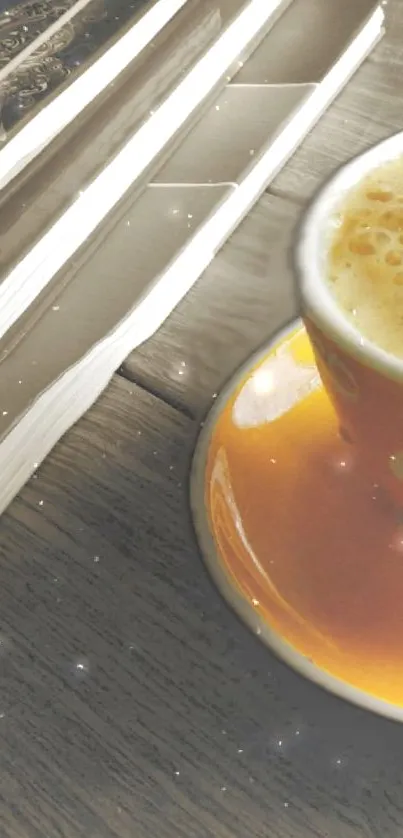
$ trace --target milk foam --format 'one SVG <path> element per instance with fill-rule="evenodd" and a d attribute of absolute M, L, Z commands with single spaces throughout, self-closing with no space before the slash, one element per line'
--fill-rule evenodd
<path fill-rule="evenodd" d="M 337 303 L 361 334 L 375 344 L 398 357 L 403 359 L 403 157 L 375 170 L 350 191 L 341 206 L 332 226 L 327 258 L 327 279 L 329 288 Z"/>

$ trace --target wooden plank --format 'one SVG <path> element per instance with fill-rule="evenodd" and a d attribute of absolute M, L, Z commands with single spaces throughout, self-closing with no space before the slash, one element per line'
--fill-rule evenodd
<path fill-rule="evenodd" d="M 336 701 L 288 671 L 243 627 L 221 601 L 202 566 L 189 522 L 186 478 L 196 425 L 148 394 L 117 378 L 97 405 L 66 437 L 2 519 L 0 535 L 1 689 L 0 710 L 1 781 L 0 810 L 2 838 L 150 838 L 263 838 L 325 838 L 396 838 L 401 820 L 403 729 Z"/>
<path fill-rule="evenodd" d="M 372 59 L 366 62 L 275 181 L 270 195 L 264 197 L 227 244 L 196 286 L 154 338 L 128 358 L 123 368 L 124 374 L 195 416 L 203 415 L 213 395 L 241 361 L 297 312 L 288 255 L 291 246 L 294 226 L 300 210 L 319 185 L 340 163 L 396 130 L 403 129 L 400 87 L 403 59 L 403 6 L 396 0 L 391 0 L 386 8 L 387 35 L 375 50 Z"/>
<path fill-rule="evenodd" d="M 377 64 L 385 65 L 395 77 L 395 83 L 399 85 L 399 78 L 403 63 L 403 10 L 399 0 L 383 0 L 381 4 L 385 13 L 386 25 L 386 36 L 379 44 L 377 48 L 369 57 L 369 62 Z"/>
<path fill-rule="evenodd" d="M 295 224 L 300 211 L 297 205 L 265 194 L 234 234 L 205 273 L 153 338 L 129 356 L 123 367 L 124 374 L 194 416 L 202 416 L 213 395 L 243 360 L 297 313 L 292 274 L 289 264 L 289 249 Z"/>
<path fill-rule="evenodd" d="M 296 153 L 289 163 L 273 183 L 273 191 L 303 203 L 313 194 L 320 184 L 339 165 L 392 133 L 403 129 L 403 120 L 401 104 L 401 82 L 403 67 L 403 7 L 398 0 L 391 0 L 385 7 L 386 21 L 386 34 L 371 56 L 359 70 Z"/>

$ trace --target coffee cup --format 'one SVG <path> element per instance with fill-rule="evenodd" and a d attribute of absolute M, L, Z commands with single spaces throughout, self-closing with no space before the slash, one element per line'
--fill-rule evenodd
<path fill-rule="evenodd" d="M 304 214 L 297 235 L 294 258 L 303 319 L 312 344 L 320 376 L 338 417 L 341 436 L 353 446 L 357 463 L 367 472 L 369 491 L 374 485 L 384 487 L 393 501 L 403 508 L 403 358 L 395 355 L 364 334 L 348 316 L 332 293 L 327 279 L 329 267 L 329 246 L 335 221 L 352 190 L 356 188 L 380 167 L 403 158 L 403 133 L 399 133 L 382 142 L 341 167 L 319 191 Z"/>

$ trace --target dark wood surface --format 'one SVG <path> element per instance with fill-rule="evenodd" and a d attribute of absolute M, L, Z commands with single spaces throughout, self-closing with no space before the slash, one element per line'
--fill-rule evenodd
<path fill-rule="evenodd" d="M 168 837 L 227 838 L 262 837 L 397 838 L 401 833 L 402 805 L 403 729 L 345 705 L 300 679 L 274 659 L 223 604 L 202 566 L 190 524 L 187 500 L 187 473 L 198 424 L 128 382 L 117 377 L 96 408 L 71 431 L 1 521 L 1 556 L 0 833 L 5 838 L 116 838 Z"/>
<path fill-rule="evenodd" d="M 155 337 L 128 358 L 123 370 L 125 374 L 193 417 L 198 418 L 204 414 L 214 395 L 232 372 L 252 352 L 282 325 L 296 315 L 296 307 L 293 278 L 290 267 L 289 248 L 293 230 L 301 209 L 291 202 L 266 194 L 261 199 L 221 251 L 207 271 L 162 327 Z"/>
<path fill-rule="evenodd" d="M 403 728 L 346 705 L 305 682 L 273 658 L 224 605 L 206 573 L 195 542 L 188 509 L 188 469 L 200 421 L 214 394 L 236 365 L 296 311 L 286 252 L 301 205 L 329 169 L 359 148 L 403 125 L 401 90 L 403 5 L 390 3 L 391 33 L 277 180 L 274 194 L 265 195 L 195 288 L 153 340 L 130 358 L 124 370 L 142 384 L 141 388 L 118 375 L 93 410 L 65 438 L 0 521 L 0 838 L 296 838 L 400 838 L 403 832 Z"/>

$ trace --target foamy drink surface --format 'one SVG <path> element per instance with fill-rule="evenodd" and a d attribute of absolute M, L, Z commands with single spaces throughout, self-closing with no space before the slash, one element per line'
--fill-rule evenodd
<path fill-rule="evenodd" d="M 363 337 L 399 358 L 403 358 L 403 157 L 375 170 L 350 191 L 339 209 L 331 235 L 327 263 L 327 278 L 329 287 L 339 306 L 359 331 Z"/>

